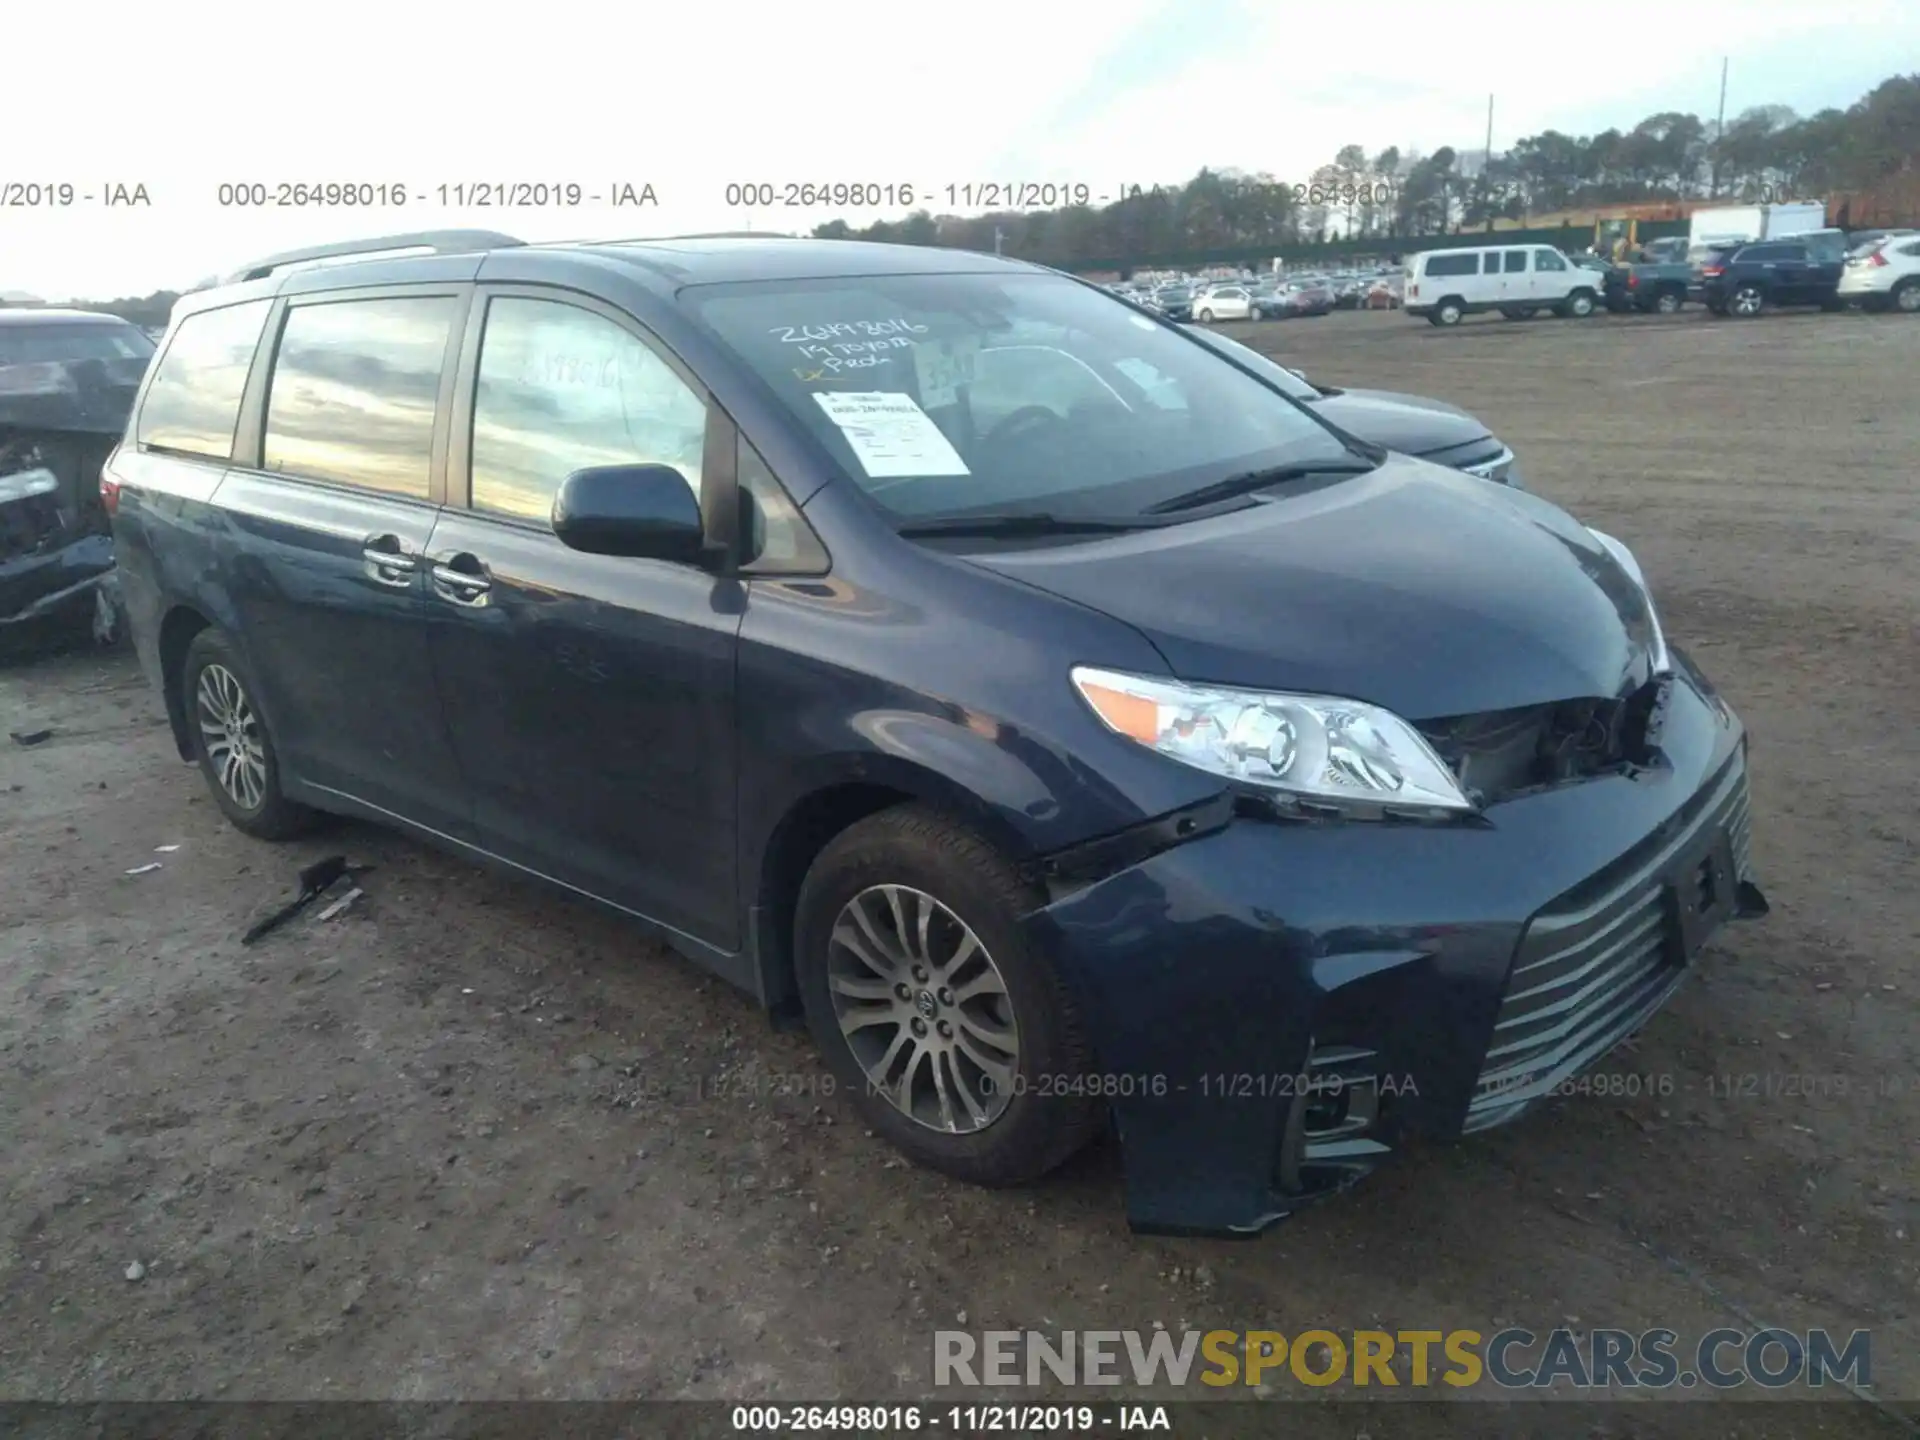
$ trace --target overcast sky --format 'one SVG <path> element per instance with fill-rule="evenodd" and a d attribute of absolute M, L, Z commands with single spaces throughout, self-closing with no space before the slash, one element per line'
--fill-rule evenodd
<path fill-rule="evenodd" d="M 716 0 L 676 7 L 586 5 L 573 0 L 455 11 L 348 0 L 290 10 L 218 0 L 105 10 L 13 0 L 6 23 L 8 144 L 0 155 L 0 183 L 71 182 L 80 194 L 143 183 L 149 209 L 0 207 L 0 291 L 101 299 L 177 287 L 274 249 L 411 229 L 481 226 L 533 239 L 634 236 L 711 229 L 804 229 L 839 214 L 858 222 L 900 212 L 729 210 L 728 181 L 894 182 L 925 191 L 987 180 L 1086 182 L 1098 196 L 1127 183 L 1180 182 L 1205 164 L 1304 180 L 1340 146 L 1479 149 L 1492 88 L 1495 149 L 1545 127 L 1585 133 L 1670 108 L 1713 116 L 1724 46 L 1702 32 L 1731 36 L 1728 116 L 1752 104 L 1847 105 L 1888 74 L 1920 69 L 1920 4 L 1912 0 L 1739 0 L 1737 22 L 1694 23 L 1710 11 L 1491 0 L 1293 7 L 1246 0 L 967 0 L 949 5 L 853 0 L 798 6 Z M 588 194 L 651 183 L 658 208 L 504 212 L 445 209 L 427 192 L 444 183 L 578 181 Z M 413 192 L 403 209 L 257 211 L 220 207 L 221 183 L 383 181 Z M 1649 43 L 1615 44 L 1623 29 Z"/>

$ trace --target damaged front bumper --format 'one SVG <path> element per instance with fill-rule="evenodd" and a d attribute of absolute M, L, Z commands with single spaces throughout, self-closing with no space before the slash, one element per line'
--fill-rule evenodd
<path fill-rule="evenodd" d="M 1560 786 L 1491 806 L 1482 825 L 1303 824 L 1215 817 L 1142 859 L 1118 858 L 1099 879 L 1056 885 L 1056 899 L 1028 918 L 1035 940 L 1058 960 L 1079 1000 L 1121 1140 L 1130 1223 L 1143 1233 L 1254 1234 L 1306 1203 L 1346 1187 L 1419 1138 L 1448 1139 L 1514 1119 L 1642 1026 L 1679 986 L 1700 946 L 1725 919 L 1766 910 L 1751 869 L 1744 730 L 1702 677 L 1685 664 L 1674 689 L 1659 767 Z"/>
<path fill-rule="evenodd" d="M 108 535 L 86 534 L 56 547 L 0 560 L 0 627 L 77 623 L 91 615 L 98 631 L 103 613 L 118 615 L 112 539 Z"/>

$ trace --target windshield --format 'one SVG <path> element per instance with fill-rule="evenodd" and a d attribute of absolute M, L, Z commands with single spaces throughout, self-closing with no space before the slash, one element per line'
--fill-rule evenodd
<path fill-rule="evenodd" d="M 1353 459 L 1338 434 L 1173 326 L 1149 318 L 1092 287 L 1055 275 L 994 272 L 779 280 L 687 288 L 682 295 L 720 339 L 768 385 L 794 418 L 826 447 L 845 474 L 894 515 L 918 520 L 977 511 L 1043 511 L 1061 515 L 1133 515 L 1169 498 L 1249 470 Z"/>
<path fill-rule="evenodd" d="M 88 360 L 148 359 L 156 348 L 137 327 L 78 323 L 67 325 L 0 325 L 0 364 L 26 364 Z"/>
<path fill-rule="evenodd" d="M 1320 399 L 1320 393 L 1310 384 L 1269 357 L 1249 346 L 1202 327 L 1185 327 L 1194 338 L 1232 360 L 1252 370 L 1259 376 L 1295 399 L 1310 402 Z"/>

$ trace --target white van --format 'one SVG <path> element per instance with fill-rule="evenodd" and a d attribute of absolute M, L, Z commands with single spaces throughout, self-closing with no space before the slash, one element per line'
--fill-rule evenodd
<path fill-rule="evenodd" d="M 1583 318 L 1593 313 L 1600 302 L 1603 280 L 1600 272 L 1576 265 L 1554 246 L 1529 245 L 1427 251 L 1411 258 L 1404 297 L 1404 312 L 1442 326 L 1456 325 L 1465 314 L 1496 310 L 1510 319 L 1525 319 L 1545 307 L 1562 316 Z"/>

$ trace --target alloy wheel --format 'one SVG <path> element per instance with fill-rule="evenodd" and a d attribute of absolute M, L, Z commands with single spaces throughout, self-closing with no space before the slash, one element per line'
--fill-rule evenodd
<path fill-rule="evenodd" d="M 1895 305 L 1900 311 L 1911 314 L 1920 312 L 1920 282 L 1908 282 L 1896 291 L 1894 297 Z"/>
<path fill-rule="evenodd" d="M 1749 317 L 1759 314 L 1763 303 L 1761 293 L 1752 287 L 1743 287 L 1735 292 L 1731 302 L 1731 309 L 1736 316 Z"/>
<path fill-rule="evenodd" d="M 209 663 L 201 669 L 196 687 L 197 719 L 205 751 L 221 788 L 238 805 L 247 810 L 258 809 L 265 795 L 267 780 L 266 751 L 259 720 L 240 681 L 231 670 L 217 663 Z"/>
<path fill-rule="evenodd" d="M 1019 1037 L 1008 986 L 992 957 L 972 929 L 937 898 L 910 886 L 885 884 L 866 888 L 848 901 L 834 921 L 828 944 L 827 986 L 840 1031 L 872 1090 L 917 1124 L 950 1134 L 972 1134 L 984 1129 L 1003 1115 L 1018 1081 Z"/>

